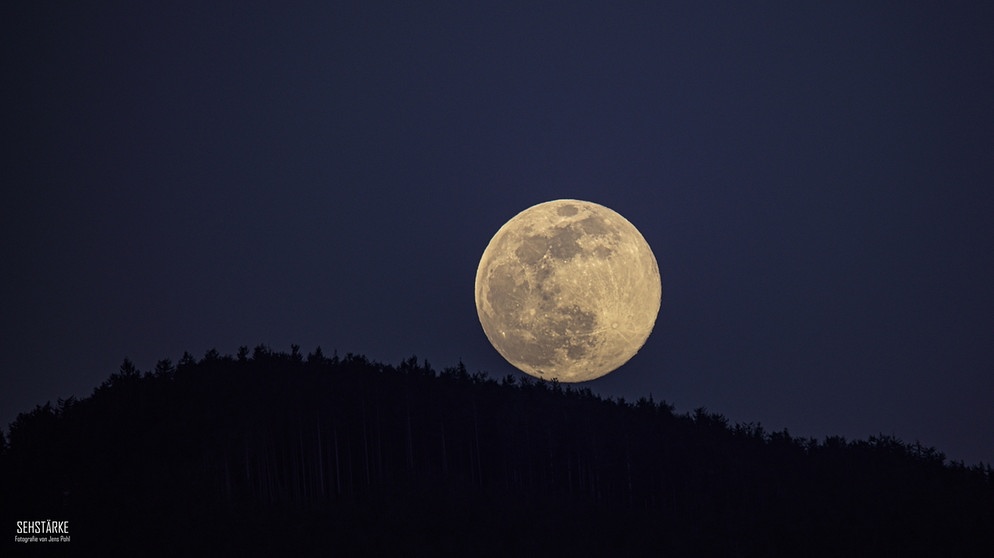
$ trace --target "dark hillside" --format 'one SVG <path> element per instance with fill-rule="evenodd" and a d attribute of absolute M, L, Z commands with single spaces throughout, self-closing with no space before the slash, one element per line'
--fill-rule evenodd
<path fill-rule="evenodd" d="M 750 425 L 730 425 L 722 416 L 699 410 L 690 415 L 675 414 L 669 405 L 644 399 L 634 403 L 601 399 L 587 390 L 548 383 L 470 375 L 462 365 L 439 372 L 413 358 L 395 366 L 372 363 L 363 357 L 274 352 L 261 347 L 230 357 L 211 351 L 198 362 L 187 354 L 176 366 L 162 360 L 153 372 L 140 373 L 128 361 L 88 398 L 47 404 L 20 415 L 10 428 L 0 461 L 2 519 L 9 536 L 16 521 L 34 519 L 70 520 L 72 543 L 61 545 L 22 544 L 13 548 L 20 554 L 234 555 L 405 555 L 500 556 L 549 552 L 562 555 L 871 556 L 994 556 L 994 480 L 989 466 L 946 463 L 941 452 L 891 438 L 803 440 Z"/>

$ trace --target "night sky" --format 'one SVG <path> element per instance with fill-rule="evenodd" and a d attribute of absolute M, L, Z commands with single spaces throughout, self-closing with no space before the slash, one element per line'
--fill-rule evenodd
<path fill-rule="evenodd" d="M 638 356 L 609 376 L 583 385 L 604 396 L 665 400 L 684 413 L 698 407 L 804 437 L 889 435 L 930 445 L 967 464 L 994 461 L 994 6 L 988 2 L 829 2 L 501 2 L 306 3 L 292 7 L 272 2 L 24 2 L 2 7 L 3 159 L 0 428 L 45 400 L 88 395 L 129 356 L 142 371 L 188 352 L 199 358 L 211 348 L 232 355 L 243 345 L 359 353 L 388 364 L 416 354 L 438 369 L 458 364 L 499 377 L 514 372 L 487 341 L 476 315 L 473 286 L 479 258 L 499 226 L 530 205 L 561 197 L 591 200 L 621 213 L 643 233 L 659 261 L 664 297 L 654 332 Z"/>

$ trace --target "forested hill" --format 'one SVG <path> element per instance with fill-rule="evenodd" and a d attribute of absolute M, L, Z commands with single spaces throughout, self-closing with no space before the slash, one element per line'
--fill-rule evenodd
<path fill-rule="evenodd" d="M 212 351 L 198 361 L 186 354 L 175 366 L 166 359 L 144 374 L 127 361 L 88 398 L 41 405 L 12 422 L 0 453 L 2 523 L 9 546 L 17 520 L 69 520 L 72 542 L 59 545 L 16 544 L 16 555 L 360 555 L 491 556 L 526 555 L 661 556 L 994 556 L 994 477 L 989 466 L 947 463 L 938 451 L 890 438 L 804 440 L 753 425 L 732 425 L 720 415 L 700 410 L 685 416 L 662 402 L 605 400 L 584 389 L 508 377 L 499 382 L 459 366 L 438 371 L 412 357 L 398 366 L 373 363 L 363 357 L 273 352 L 263 346 L 231 357 Z"/>

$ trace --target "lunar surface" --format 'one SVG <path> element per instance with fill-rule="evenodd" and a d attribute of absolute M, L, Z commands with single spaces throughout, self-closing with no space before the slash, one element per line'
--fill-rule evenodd
<path fill-rule="evenodd" d="M 590 202 L 569 199 L 546 202 L 524 210 L 501 227 L 483 253 L 476 276 L 475 297 L 480 322 L 491 343 L 506 360 L 525 373 L 548 380 L 578 382 L 598 378 L 620 367 L 636 354 L 650 334 L 660 307 L 662 291 L 657 261 L 644 238 L 630 222 L 609 208 Z"/>

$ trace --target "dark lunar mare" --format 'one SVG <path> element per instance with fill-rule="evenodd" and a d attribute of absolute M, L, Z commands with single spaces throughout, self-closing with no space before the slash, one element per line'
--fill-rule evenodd
<path fill-rule="evenodd" d="M 575 258 L 590 258 L 579 242 L 582 237 L 593 235 L 619 234 L 595 217 L 590 217 L 554 229 L 553 234 L 532 234 L 524 237 L 515 252 L 520 268 L 509 263 L 496 267 L 490 277 L 489 300 L 497 316 L 486 316 L 497 330 L 509 333 L 503 340 L 504 350 L 523 362 L 536 368 L 545 377 L 547 369 L 558 359 L 557 350 L 562 350 L 569 359 L 578 360 L 588 356 L 597 343 L 592 335 L 598 326 L 596 313 L 583 310 L 577 303 L 561 307 L 559 300 L 562 290 L 559 286 L 549 280 L 554 273 L 554 267 Z M 597 246 L 593 254 L 596 258 L 609 257 L 614 251 L 604 246 Z M 571 215 L 577 213 L 575 207 L 565 206 L 559 210 L 559 215 Z M 525 319 L 524 308 L 536 308 L 535 319 Z M 528 331 L 536 338 L 532 341 L 519 334 L 518 331 Z M 522 276 L 534 279 L 521 283 L 516 278 Z M 543 327 L 536 327 L 539 320 Z"/>

